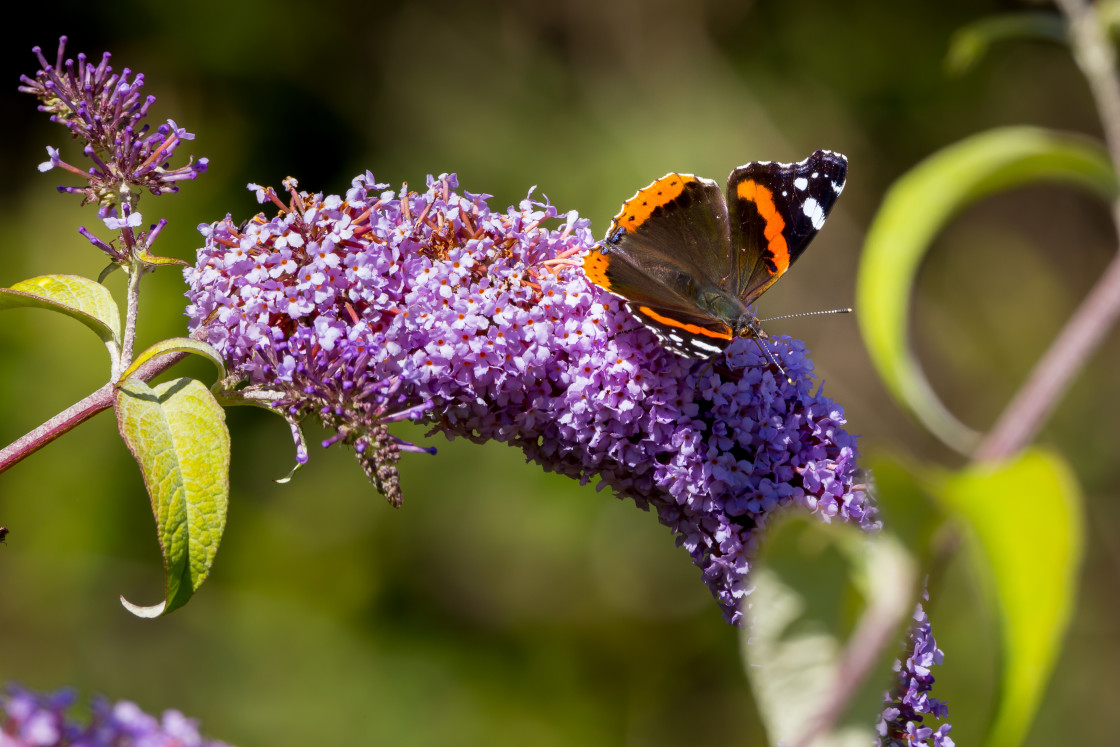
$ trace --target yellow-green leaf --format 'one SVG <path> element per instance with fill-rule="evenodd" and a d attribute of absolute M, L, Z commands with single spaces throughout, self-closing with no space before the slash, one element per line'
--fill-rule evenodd
<path fill-rule="evenodd" d="M 767 535 L 763 554 L 751 575 L 752 587 L 741 646 L 749 679 L 771 744 L 839 747 L 871 745 L 884 694 L 890 684 L 890 665 L 897 654 L 915 600 L 917 565 L 899 542 L 885 532 L 872 535 L 849 526 L 816 522 L 797 517 L 785 520 Z"/>
<path fill-rule="evenodd" d="M 68 315 L 89 327 L 106 343 L 113 342 L 119 344 L 121 325 L 118 306 L 109 291 L 105 287 L 90 279 L 74 275 L 59 274 L 36 277 L 19 282 L 8 289 L 0 289 L 0 309 L 26 307 L 44 308 Z"/>
<path fill-rule="evenodd" d="M 125 606 L 139 616 L 152 617 L 167 613 L 186 603 L 207 577 L 224 531 L 228 503 L 230 442 L 224 413 L 205 384 L 183 377 L 154 387 L 137 380 L 124 381 L 118 388 L 114 405 L 121 434 L 140 467 L 149 493 L 163 557 L 166 578 L 164 602 L 146 608 L 122 600 Z"/>
<path fill-rule="evenodd" d="M 1117 193 L 1117 179 L 1104 148 L 1078 137 L 1027 127 L 1008 127 L 976 135 L 941 150 L 912 169 L 890 188 L 869 230 L 858 271 L 856 297 L 857 319 L 871 358 L 893 397 L 910 409 L 929 430 L 952 447 L 968 454 L 977 439 L 975 432 L 958 421 L 941 403 L 922 373 L 908 342 L 910 297 L 918 268 L 934 237 L 953 216 L 970 203 L 995 192 L 1042 180 L 1060 181 L 1086 188 L 1110 199 Z"/>
<path fill-rule="evenodd" d="M 145 250 L 139 253 L 138 258 L 146 265 L 153 268 L 157 268 L 161 266 L 176 265 L 189 266 L 188 262 L 177 258 L 165 257 L 151 254 Z"/>
<path fill-rule="evenodd" d="M 874 477 L 875 494 L 883 523 L 924 565 L 934 551 L 935 537 L 947 521 L 946 513 L 941 506 L 933 502 L 928 490 L 928 469 L 897 455 L 878 453 L 865 458 L 864 465 Z"/>
<path fill-rule="evenodd" d="M 219 369 L 219 378 L 224 378 L 226 374 L 224 364 L 219 353 L 209 344 L 190 338 L 180 337 L 166 339 L 156 343 L 148 348 L 137 356 L 129 367 L 121 376 L 121 380 L 127 379 L 139 368 L 145 363 L 161 355 L 179 352 L 184 352 L 197 354 L 210 359 Z"/>
<path fill-rule="evenodd" d="M 976 64 L 995 43 L 1016 40 L 1038 40 L 1067 44 L 1067 27 L 1063 17 L 1055 12 L 1026 11 L 1001 14 L 980 19 L 961 28 L 951 38 L 945 64 L 951 73 L 961 74 Z"/>
<path fill-rule="evenodd" d="M 1075 602 L 1078 573 L 1083 552 L 1083 510 L 1078 484 L 1068 464 L 1055 453 L 1035 449 L 999 466 L 974 466 L 947 478 L 934 488 L 937 497 L 966 524 L 974 541 L 975 561 L 981 577 L 988 579 L 1000 617 L 1003 657 L 1000 704 L 986 744 L 990 747 L 1015 747 L 1023 742 L 1040 703 L 1066 633 Z"/>

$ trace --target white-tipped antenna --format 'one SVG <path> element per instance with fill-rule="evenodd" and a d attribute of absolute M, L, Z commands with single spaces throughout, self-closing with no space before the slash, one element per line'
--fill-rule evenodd
<path fill-rule="evenodd" d="M 768 322 L 778 320 L 803 317 L 819 315 L 844 314 L 853 312 L 853 308 L 843 308 L 839 309 L 816 311 L 785 315 L 757 320 L 760 322 Z"/>
<path fill-rule="evenodd" d="M 794 318 L 821 315 L 841 314 L 850 313 L 854 310 L 850 308 L 843 308 L 839 309 L 806 312 L 756 320 L 757 323 Z M 756 343 L 766 359 L 777 368 L 780 373 L 784 376 L 790 385 L 795 385 L 794 380 L 769 349 L 763 345 L 759 335 L 754 337 Z"/>
<path fill-rule="evenodd" d="M 791 386 L 796 386 L 796 383 L 783 366 L 773 354 L 762 342 L 760 337 L 755 336 L 754 339 L 760 351 L 769 362 L 774 365 L 777 369 L 785 378 Z"/>

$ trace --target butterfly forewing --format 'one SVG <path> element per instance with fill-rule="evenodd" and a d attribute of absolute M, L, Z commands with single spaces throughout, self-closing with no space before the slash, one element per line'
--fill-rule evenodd
<path fill-rule="evenodd" d="M 846 183 L 847 160 L 843 155 L 825 150 L 818 150 L 806 160 L 791 164 L 763 161 L 746 164 L 734 170 L 728 180 L 727 199 L 730 215 L 732 243 L 735 248 L 728 289 L 749 305 L 776 281 L 803 252 L 821 227 Z"/>

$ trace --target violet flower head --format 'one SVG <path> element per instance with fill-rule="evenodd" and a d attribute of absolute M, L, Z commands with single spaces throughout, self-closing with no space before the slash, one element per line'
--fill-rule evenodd
<path fill-rule="evenodd" d="M 387 425 L 402 418 L 424 423 L 448 436 L 509 443 L 546 469 L 600 484 L 656 513 L 700 568 L 728 622 L 740 623 L 749 570 L 762 532 L 782 507 L 799 507 L 825 520 L 845 520 L 869 529 L 877 526 L 876 509 L 858 480 L 855 439 L 844 430 L 843 410 L 810 386 L 811 363 L 800 342 L 781 337 L 766 342 L 796 383 L 791 384 L 767 362 L 751 340 L 736 340 L 715 363 L 684 359 L 664 350 L 617 298 L 589 283 L 578 262 L 594 243 L 587 220 L 529 197 L 504 212 L 491 211 L 485 196 L 458 191 L 455 176 L 429 178 L 425 192 L 391 191 L 368 173 L 355 179 L 345 197 L 297 192 L 292 181 L 287 205 L 271 190 L 252 186 L 259 199 L 279 206 L 277 217 L 257 216 L 240 229 L 230 218 L 200 228 L 206 240 L 187 276 L 190 328 L 216 348 L 253 390 L 273 392 L 277 409 L 294 422 L 313 414 L 337 434 L 330 441 L 352 445 L 372 481 L 397 505 L 401 499 L 395 464 L 402 451 L 418 449 L 389 435 Z"/>
<path fill-rule="evenodd" d="M 947 722 L 935 728 L 924 723 L 926 715 L 939 720 L 947 718 L 948 710 L 944 702 L 929 696 L 935 679 L 930 672 L 932 666 L 942 664 L 943 654 L 932 634 L 929 619 L 920 602 L 916 607 L 908 641 L 909 651 L 905 661 L 895 661 L 896 680 L 894 688 L 885 694 L 884 700 L 886 704 L 878 728 L 881 747 L 953 747 L 955 743 L 949 735 L 951 727 Z M 928 593 L 923 592 L 923 597 L 928 601 Z"/>
<path fill-rule="evenodd" d="M 93 164 L 86 172 L 62 160 L 57 148 L 47 147 L 49 160 L 40 165 L 40 171 L 60 167 L 87 180 L 83 187 L 60 186 L 58 191 L 83 194 L 83 203 L 96 202 L 108 215 L 119 203 L 133 203 L 133 195 L 144 189 L 156 195 L 178 191 L 178 181 L 193 179 L 206 170 L 208 162 L 205 158 L 178 168 L 170 168 L 169 161 L 182 141 L 194 139 L 194 135 L 169 120 L 152 131 L 151 126 L 142 122 L 155 100 L 154 96 L 142 96 L 144 76 L 125 69 L 118 76 L 109 64 L 110 54 L 105 52 L 98 64 L 87 61 L 85 54 L 79 54 L 76 61 L 64 58 L 66 38 L 61 36 L 55 63 L 48 62 L 39 47 L 32 48 L 42 66 L 33 79 L 21 75 L 20 91 L 35 95 L 40 101 L 39 109 L 50 114 L 52 120 L 67 127 L 75 140 L 84 144 L 84 154 Z"/>
<path fill-rule="evenodd" d="M 38 694 L 10 684 L 4 692 L 0 692 L 0 747 L 129 747 L 142 745 L 146 747 L 226 747 L 223 743 L 205 739 L 199 734 L 196 722 L 173 710 L 165 711 L 159 719 L 144 712 L 136 705 L 127 701 L 112 703 L 102 698 L 96 698 L 92 704 L 90 719 L 83 721 L 74 718 L 71 713 L 77 697 L 72 690 L 63 690 L 53 693 Z"/>

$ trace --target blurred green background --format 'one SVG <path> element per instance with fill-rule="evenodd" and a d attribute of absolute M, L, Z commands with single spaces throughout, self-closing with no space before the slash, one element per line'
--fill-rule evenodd
<path fill-rule="evenodd" d="M 34 74 L 36 43 L 53 59 L 58 35 L 70 35 L 69 54 L 113 52 L 115 67 L 144 71 L 157 102 L 151 120 L 173 118 L 198 138 L 179 152 L 210 157 L 211 171 L 173 198 L 141 200 L 144 219 L 169 218 L 158 253 L 193 259 L 199 222 L 248 218 L 259 208 L 245 183 L 278 184 L 290 174 L 311 191 L 341 192 L 365 168 L 384 181 L 422 186 L 426 174 L 455 171 L 466 191 L 493 193 L 492 208 L 515 203 L 534 185 L 562 210 L 578 209 L 601 234 L 625 197 L 669 169 L 722 179 L 735 166 L 751 159 L 797 160 L 822 146 L 850 156 L 849 186 L 811 252 L 763 299 L 762 312 L 770 315 L 849 305 L 862 236 L 890 182 L 934 150 L 987 127 L 1024 122 L 1096 135 L 1099 127 L 1085 86 L 1064 49 L 1035 42 L 1000 46 L 965 78 L 948 76 L 943 62 L 951 32 L 972 20 L 1017 6 L 1000 2 L 667 2 L 219 3 L 204 0 L 184 7 L 132 2 L 32 7 L 6 25 L 0 224 L 4 226 L 0 285 L 55 271 L 96 276 L 104 265 L 76 228 L 99 229 L 92 210 L 54 192 L 65 174 L 36 172 L 46 146 L 70 143 L 16 88 L 18 73 Z M 151 712 L 174 707 L 202 720 L 205 732 L 236 744 L 667 745 L 689 743 L 759 744 L 763 737 L 741 668 L 736 640 L 687 558 L 651 514 L 528 465 L 515 450 L 400 433 L 440 447 L 438 456 L 407 455 L 401 462 L 405 507 L 395 512 L 377 495 L 347 452 L 313 447 L 309 466 L 288 486 L 275 485 L 294 460 L 287 428 L 277 417 L 236 410 L 228 413 L 234 446 L 229 526 L 211 578 L 191 604 L 164 620 L 138 621 L 119 607 L 118 593 L 140 604 L 158 602 L 163 575 L 143 484 L 108 412 L 0 476 L 0 521 L 12 530 L 0 553 L 0 679 L 134 700 Z M 1106 207 L 1076 192 L 1039 187 L 1003 195 L 970 209 L 941 237 L 919 280 L 912 333 L 925 370 L 952 410 L 973 427 L 987 428 L 1116 249 Z M 1112 740 L 1110 675 L 1120 666 L 1120 513 L 1117 508 L 1120 339 L 1115 332 L 1056 412 L 1041 439 L 1066 453 L 1083 481 L 1091 521 L 1082 591 L 1071 634 L 1029 745 Z M 7 443 L 104 383 L 108 357 L 86 329 L 63 317 L 21 309 L 0 316 L 0 441 Z M 866 455 L 906 454 L 952 466 L 960 461 L 913 425 L 876 380 L 850 317 L 780 321 L 770 330 L 804 339 Z M 950 566 L 930 613 L 946 659 L 934 694 L 948 701 L 958 745 L 982 739 L 993 697 L 996 638 L 963 562 Z M 181 278 L 172 270 L 146 279 L 140 344 L 185 331 Z M 211 381 L 210 364 L 190 362 L 174 370 Z"/>

